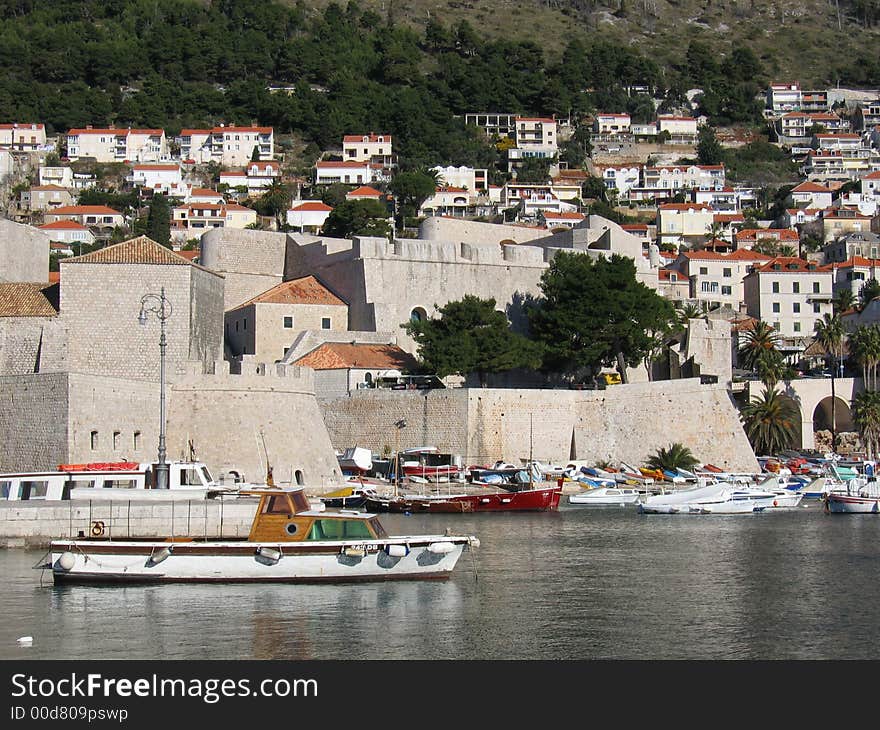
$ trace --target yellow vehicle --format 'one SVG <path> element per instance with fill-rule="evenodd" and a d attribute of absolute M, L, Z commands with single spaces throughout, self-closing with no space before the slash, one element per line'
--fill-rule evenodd
<path fill-rule="evenodd" d="M 621 378 L 619 373 L 613 372 L 615 373 L 602 373 L 600 377 L 601 377 L 606 385 L 621 384 Z"/>

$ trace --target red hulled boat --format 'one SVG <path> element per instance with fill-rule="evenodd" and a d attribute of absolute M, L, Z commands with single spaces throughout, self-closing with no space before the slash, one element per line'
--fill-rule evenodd
<path fill-rule="evenodd" d="M 368 512 L 423 513 L 427 512 L 445 513 L 496 512 L 523 511 L 550 511 L 558 509 L 562 491 L 561 483 L 553 486 L 525 488 L 517 491 L 502 489 L 490 489 L 458 494 L 407 494 L 392 496 L 368 495 L 364 507 Z"/>

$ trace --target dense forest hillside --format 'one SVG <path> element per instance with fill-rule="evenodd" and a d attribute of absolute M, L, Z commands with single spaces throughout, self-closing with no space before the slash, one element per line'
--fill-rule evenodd
<path fill-rule="evenodd" d="M 818 2 L 776 3 L 673 0 L 610 0 L 612 7 L 585 1 L 524 0 L 455 2 L 376 0 L 349 3 L 230 0 L 52 0 L 0 0 L 0 103 L 5 121 L 42 121 L 54 132 L 88 124 L 163 127 L 172 133 L 183 127 L 260 121 L 321 150 L 338 143 L 344 133 L 379 129 L 397 135 L 402 167 L 444 163 L 490 166 L 494 152 L 456 118 L 468 111 L 498 111 L 578 117 L 593 110 L 629 111 L 635 119 L 655 112 L 648 96 L 631 92 L 634 85 L 664 95 L 667 110 L 683 105 L 687 88 L 703 88 L 699 111 L 718 124 L 756 121 L 760 110 L 754 99 L 768 81 L 796 77 L 804 83 L 874 85 L 880 82 L 873 16 L 857 17 L 858 3 L 842 0 L 839 31 L 836 6 Z M 290 93 L 272 93 L 270 85 L 293 87 Z M 795 55 L 799 65 L 785 65 Z"/>

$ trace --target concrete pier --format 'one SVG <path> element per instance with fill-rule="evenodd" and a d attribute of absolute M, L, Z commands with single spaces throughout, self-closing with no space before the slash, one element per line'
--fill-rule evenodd
<path fill-rule="evenodd" d="M 237 498 L 233 499 L 171 501 L 159 504 L 154 501 L 120 500 L 71 500 L 59 502 L 0 502 L 0 548 L 21 547 L 47 547 L 53 539 L 83 536 L 87 538 L 91 536 L 114 539 L 171 537 L 214 538 L 246 537 L 249 533 L 257 503 L 256 498 Z"/>

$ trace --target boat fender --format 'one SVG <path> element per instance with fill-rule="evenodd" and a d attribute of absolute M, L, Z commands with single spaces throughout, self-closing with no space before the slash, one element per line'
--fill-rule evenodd
<path fill-rule="evenodd" d="M 480 547 L 480 541 L 476 536 L 472 536 L 468 538 L 468 542 L 469 546 L 476 548 Z"/>
<path fill-rule="evenodd" d="M 773 507 L 778 507 L 778 503 L 777 500 L 774 499 L 773 503 Z"/>
<path fill-rule="evenodd" d="M 363 558 L 366 554 L 366 548 L 359 546 L 351 546 L 343 548 L 343 554 L 348 557 L 356 557 Z"/>
<path fill-rule="evenodd" d="M 74 567 L 75 563 L 75 556 L 71 551 L 66 551 L 58 558 L 57 564 L 60 568 L 66 571 L 70 571 Z"/>
<path fill-rule="evenodd" d="M 265 546 L 261 546 L 257 548 L 257 554 L 266 559 L 277 563 L 283 555 L 280 549 L 277 549 Z"/>
<path fill-rule="evenodd" d="M 454 550 L 454 545 L 452 542 L 442 542 L 430 543 L 427 548 L 428 551 L 434 554 L 448 554 Z"/>
<path fill-rule="evenodd" d="M 148 561 L 150 565 L 155 565 L 164 561 L 173 553 L 173 546 L 168 546 L 160 549 L 152 554 L 151 555 Z"/>
<path fill-rule="evenodd" d="M 93 537 L 99 537 L 103 536 L 104 532 L 105 526 L 103 521 L 93 521 L 91 524 L 91 528 L 90 532 Z"/>
<path fill-rule="evenodd" d="M 395 544 L 386 546 L 386 553 L 391 557 L 399 558 L 404 557 L 409 554 L 410 551 L 408 545 Z"/>

